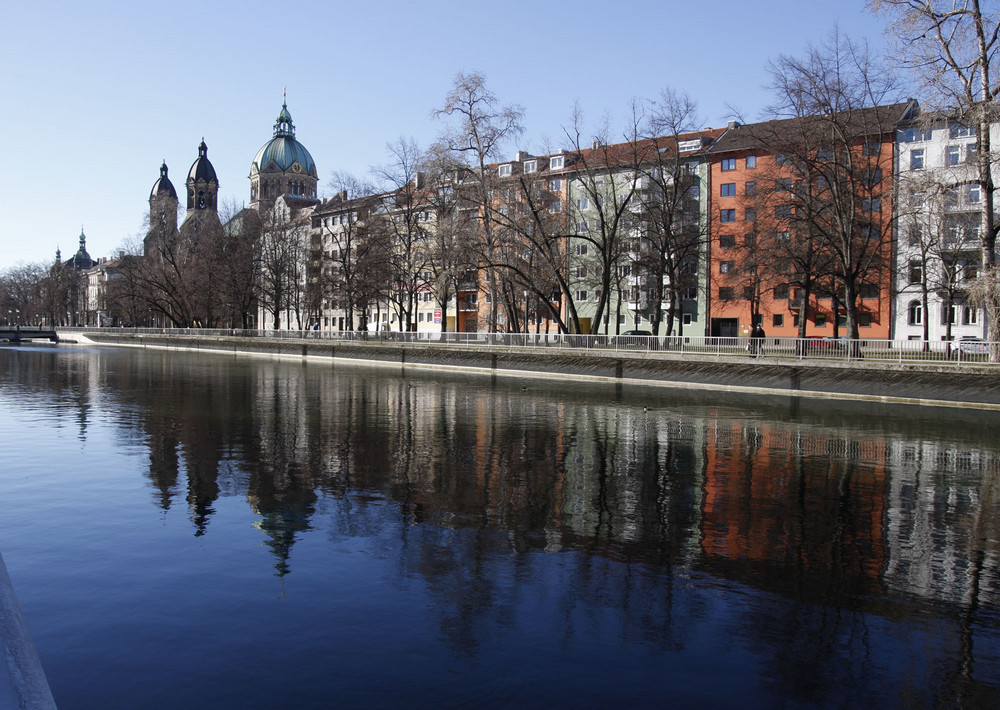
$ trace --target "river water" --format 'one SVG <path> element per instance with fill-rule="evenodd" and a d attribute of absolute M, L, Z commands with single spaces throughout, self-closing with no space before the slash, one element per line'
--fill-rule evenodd
<path fill-rule="evenodd" d="M 943 410 L 844 405 L 787 398 L 739 399 L 727 394 L 459 375 L 291 360 L 60 345 L 0 347 L 0 432 L 6 461 L 0 472 L 0 547 L 60 710 L 133 708 L 499 708 L 1000 707 L 1000 415 Z"/>

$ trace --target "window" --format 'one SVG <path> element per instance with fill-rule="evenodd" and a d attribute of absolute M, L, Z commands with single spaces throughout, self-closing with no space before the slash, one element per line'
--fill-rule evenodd
<path fill-rule="evenodd" d="M 499 177 L 507 177 L 511 175 L 511 164 L 499 165 Z"/>
<path fill-rule="evenodd" d="M 721 209 L 720 212 L 720 222 L 727 223 L 736 221 L 736 209 Z"/>
<path fill-rule="evenodd" d="M 946 325 L 950 324 L 954 325 L 957 321 L 957 315 L 958 307 L 955 303 L 949 306 L 946 304 L 942 304 L 941 313 L 941 325 Z"/>
<path fill-rule="evenodd" d="M 969 127 L 958 124 L 952 124 L 949 128 L 949 132 L 950 138 L 973 137 L 976 135 L 976 131 L 975 127 Z"/>
<path fill-rule="evenodd" d="M 825 327 L 827 321 L 827 317 L 825 313 L 816 313 L 814 316 L 814 322 L 817 327 Z"/>
<path fill-rule="evenodd" d="M 775 164 L 781 166 L 789 164 L 789 159 L 787 155 L 782 153 L 777 153 L 775 156 Z"/>
<path fill-rule="evenodd" d="M 728 158 L 721 161 L 721 171 L 731 171 L 736 170 L 736 158 Z"/>
<path fill-rule="evenodd" d="M 756 181 L 749 181 L 745 183 L 745 195 L 756 195 Z"/>
<path fill-rule="evenodd" d="M 752 222 L 756 220 L 756 208 L 745 208 L 745 221 Z"/>
<path fill-rule="evenodd" d="M 736 183 L 723 183 L 720 187 L 720 196 L 724 197 L 729 196 L 736 196 Z"/>
<path fill-rule="evenodd" d="M 735 261 L 720 261 L 720 273 L 726 274 L 727 273 L 735 273 Z"/>
<path fill-rule="evenodd" d="M 580 243 L 576 245 L 575 250 L 576 255 L 581 256 L 587 255 L 588 251 L 588 243 Z"/>
<path fill-rule="evenodd" d="M 524 162 L 523 169 L 525 173 L 531 173 L 536 172 L 537 168 L 537 160 L 529 160 Z"/>
<path fill-rule="evenodd" d="M 923 283 L 923 272 L 922 265 L 918 262 L 910 262 L 909 267 L 908 283 L 912 285 Z"/>
<path fill-rule="evenodd" d="M 558 192 L 562 190 L 562 180 L 557 178 L 555 179 L 549 179 L 549 190 L 553 192 Z"/>
<path fill-rule="evenodd" d="M 776 241 L 781 242 L 786 242 L 790 241 L 790 231 L 780 231 L 775 234 Z"/>
<path fill-rule="evenodd" d="M 946 150 L 945 159 L 945 164 L 948 166 L 956 166 L 960 164 L 961 160 L 961 146 L 948 146 Z"/>
<path fill-rule="evenodd" d="M 752 169 L 756 168 L 756 156 L 747 156 L 745 160 L 745 167 L 748 169 Z"/>
<path fill-rule="evenodd" d="M 575 276 L 578 278 L 586 278 L 587 274 L 587 270 L 586 266 L 577 266 L 575 270 Z"/>
<path fill-rule="evenodd" d="M 910 142 L 925 141 L 931 139 L 931 130 L 927 128 L 909 128 L 905 129 L 901 129 L 897 134 L 898 140 L 905 143 Z"/>
<path fill-rule="evenodd" d="M 736 245 L 736 240 L 735 235 L 720 235 L 720 247 L 724 249 L 734 248 Z"/>
<path fill-rule="evenodd" d="M 864 198 L 862 201 L 862 210 L 865 212 L 879 212 L 881 209 L 880 197 L 873 197 L 871 198 Z"/>
<path fill-rule="evenodd" d="M 576 229 L 577 234 L 587 233 L 588 229 L 588 224 L 586 220 L 577 222 Z"/>
<path fill-rule="evenodd" d="M 774 286 L 773 293 L 773 298 L 776 300 L 787 300 L 789 296 L 789 288 L 787 284 L 782 285 Z"/>
<path fill-rule="evenodd" d="M 910 170 L 920 170 L 924 169 L 924 149 L 915 149 L 910 151 Z"/>
<path fill-rule="evenodd" d="M 585 210 L 589 209 L 589 202 L 588 198 L 581 198 L 577 200 L 577 208 L 580 210 Z"/>
<path fill-rule="evenodd" d="M 865 185 L 869 187 L 873 187 L 880 184 L 882 181 L 882 172 L 880 168 L 870 168 L 865 171 Z"/>
<path fill-rule="evenodd" d="M 866 142 L 863 147 L 863 155 L 872 157 L 876 157 L 880 155 L 881 149 L 881 144 L 877 142 Z"/>
<path fill-rule="evenodd" d="M 783 314 L 773 314 L 772 319 L 772 326 L 778 328 L 783 327 Z"/>
<path fill-rule="evenodd" d="M 576 300 L 579 302 L 583 302 L 587 300 L 588 292 L 585 290 L 576 290 Z"/>
<path fill-rule="evenodd" d="M 560 169 L 564 168 L 564 156 L 554 156 L 550 158 L 550 169 Z"/>
<path fill-rule="evenodd" d="M 555 200 L 550 203 L 549 208 L 549 212 L 553 214 L 560 213 L 562 210 L 562 204 L 561 200 Z"/>
<path fill-rule="evenodd" d="M 779 205 L 775 207 L 775 217 L 779 219 L 789 219 L 792 215 L 792 205 Z"/>
<path fill-rule="evenodd" d="M 791 178 L 780 178 L 775 181 L 775 190 L 779 192 L 787 192 L 791 190 Z"/>
<path fill-rule="evenodd" d="M 962 307 L 963 325 L 976 325 L 978 322 L 978 309 L 972 306 L 967 305 Z"/>
<path fill-rule="evenodd" d="M 730 301 L 734 300 L 735 296 L 734 289 L 731 287 L 719 287 L 719 300 L 724 301 Z"/>
<path fill-rule="evenodd" d="M 978 184 L 970 184 L 966 186 L 966 199 L 969 204 L 979 204 L 981 196 L 981 186 Z"/>
<path fill-rule="evenodd" d="M 923 321 L 923 310 L 922 305 L 919 301 L 915 300 L 909 303 L 907 312 L 908 316 L 907 320 L 909 325 L 921 325 Z"/>

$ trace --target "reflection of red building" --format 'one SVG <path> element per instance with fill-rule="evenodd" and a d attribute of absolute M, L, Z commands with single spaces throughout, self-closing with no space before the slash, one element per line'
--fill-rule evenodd
<path fill-rule="evenodd" d="M 711 235 L 709 285 L 710 336 L 749 335 L 753 311 L 757 313 L 768 335 L 796 337 L 800 318 L 806 319 L 806 335 L 846 335 L 845 281 L 841 275 L 847 272 L 857 293 L 859 336 L 874 338 L 889 338 L 891 311 L 892 176 L 896 124 L 915 110 L 915 102 L 861 110 L 833 117 L 812 117 L 732 126 L 710 150 L 710 223 Z M 815 283 L 805 278 L 806 273 L 817 277 Z"/>
<path fill-rule="evenodd" d="M 865 588 L 880 584 L 880 574 L 886 562 L 883 526 L 887 445 L 884 441 L 851 442 L 817 436 L 794 437 L 795 430 L 721 420 L 711 424 L 706 432 L 706 461 L 702 519 L 702 549 L 709 563 L 714 558 L 730 563 L 750 563 L 763 568 L 754 574 L 794 579 L 818 575 L 821 579 L 838 580 L 843 584 Z M 825 461 L 825 468 L 817 466 L 817 461 Z"/>

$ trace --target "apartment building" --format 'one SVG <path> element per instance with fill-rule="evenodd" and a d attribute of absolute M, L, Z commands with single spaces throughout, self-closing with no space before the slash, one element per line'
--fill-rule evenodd
<path fill-rule="evenodd" d="M 952 340 L 964 337 L 985 337 L 986 325 L 984 311 L 967 299 L 966 288 L 978 274 L 981 264 L 981 216 L 985 197 L 977 180 L 978 143 L 975 128 L 965 124 L 955 116 L 933 114 L 920 116 L 901 125 L 897 131 L 896 166 L 898 189 L 894 337 L 903 340 Z M 1000 123 L 991 125 L 991 141 L 1000 141 Z M 1000 179 L 994 166 L 994 180 Z"/>
<path fill-rule="evenodd" d="M 917 114 L 918 106 L 913 100 L 904 103 L 842 112 L 829 116 L 811 116 L 743 125 L 734 122 L 710 149 L 710 266 L 708 271 L 709 315 L 707 334 L 722 337 L 748 335 L 756 323 L 772 336 L 850 336 L 849 323 L 854 319 L 859 337 L 889 338 L 892 312 L 893 162 L 897 124 Z"/>

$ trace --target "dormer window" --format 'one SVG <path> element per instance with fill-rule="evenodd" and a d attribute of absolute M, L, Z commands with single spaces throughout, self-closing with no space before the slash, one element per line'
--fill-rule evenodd
<path fill-rule="evenodd" d="M 523 169 L 525 173 L 532 173 L 536 171 L 537 167 L 537 160 L 529 160 L 524 162 Z"/>
<path fill-rule="evenodd" d="M 509 177 L 511 174 L 511 165 L 509 164 L 499 165 L 499 177 Z"/>
<path fill-rule="evenodd" d="M 554 156 L 550 158 L 550 169 L 564 169 L 564 156 Z"/>

